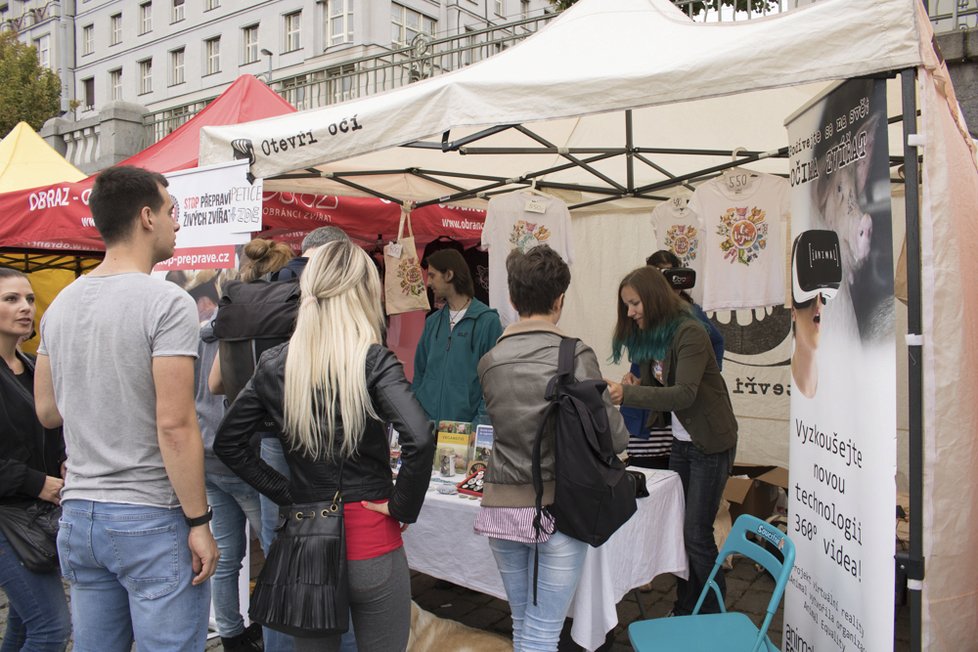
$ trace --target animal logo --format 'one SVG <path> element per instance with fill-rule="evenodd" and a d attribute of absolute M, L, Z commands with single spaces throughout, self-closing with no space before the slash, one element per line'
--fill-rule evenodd
<path fill-rule="evenodd" d="M 514 247 L 522 252 L 525 252 L 535 246 L 549 240 L 551 233 L 547 227 L 539 224 L 522 220 L 518 220 L 513 226 L 509 240 Z"/>
<path fill-rule="evenodd" d="M 693 225 L 676 224 L 669 227 L 665 235 L 663 244 L 667 249 L 673 253 L 680 259 L 684 266 L 688 266 L 692 261 L 696 260 L 698 251 L 699 241 L 699 229 Z"/>
<path fill-rule="evenodd" d="M 721 217 L 716 233 L 723 238 L 720 244 L 724 259 L 732 264 L 740 263 L 748 266 L 758 258 L 767 245 L 768 225 L 766 221 L 766 211 L 757 207 L 729 207 Z"/>

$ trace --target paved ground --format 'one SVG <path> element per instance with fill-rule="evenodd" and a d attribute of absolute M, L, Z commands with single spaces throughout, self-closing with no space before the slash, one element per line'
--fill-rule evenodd
<path fill-rule="evenodd" d="M 412 573 L 412 592 L 415 600 L 423 608 L 441 617 L 454 619 L 472 627 L 490 630 L 506 636 L 511 636 L 511 622 L 508 604 L 504 601 L 418 573 Z M 674 597 L 674 581 L 670 575 L 664 575 L 656 579 L 650 593 L 631 593 L 618 605 L 619 625 L 610 635 L 601 652 L 625 652 L 630 650 L 626 628 L 628 623 L 640 618 L 640 604 L 648 618 L 661 617 L 669 611 Z M 765 572 L 758 572 L 749 560 L 737 559 L 727 576 L 728 608 L 748 613 L 756 622 L 760 622 L 774 583 Z M 895 651 L 900 652 L 909 651 L 909 618 L 907 609 L 904 605 L 896 611 Z M 780 647 L 783 610 L 779 609 L 771 625 L 771 640 Z M 560 645 L 560 652 L 576 652 L 581 649 L 570 640 L 565 626 L 565 636 Z M 5 626 L 7 612 L 6 597 L 0 591 L 0 634 Z M 207 650 L 223 650 L 218 638 L 208 643 Z M 447 649 L 432 652 L 453 652 Z"/>

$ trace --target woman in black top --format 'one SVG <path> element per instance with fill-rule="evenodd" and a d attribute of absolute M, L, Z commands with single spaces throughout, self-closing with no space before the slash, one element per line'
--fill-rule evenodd
<path fill-rule="evenodd" d="M 0 504 L 28 506 L 37 498 L 59 505 L 64 457 L 64 443 L 60 429 L 46 431 L 37 420 L 33 397 L 33 359 L 19 351 L 18 344 L 33 333 L 35 311 L 34 294 L 28 278 L 18 271 L 0 267 L 0 354 L 4 362 L 0 366 Z M 61 579 L 57 572 L 42 574 L 31 572 L 24 567 L 4 536 L 0 533 L 0 587 L 7 595 L 10 609 L 0 651 L 29 650 L 61 651 L 66 647 L 71 631 L 69 614 Z"/>

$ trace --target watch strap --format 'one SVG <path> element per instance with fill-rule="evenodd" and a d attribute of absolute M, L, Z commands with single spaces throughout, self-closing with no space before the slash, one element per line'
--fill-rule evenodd
<path fill-rule="evenodd" d="M 190 528 L 209 523 L 213 517 L 213 509 L 208 505 L 207 511 L 203 515 L 193 518 L 189 517 L 184 514 L 185 521 Z"/>

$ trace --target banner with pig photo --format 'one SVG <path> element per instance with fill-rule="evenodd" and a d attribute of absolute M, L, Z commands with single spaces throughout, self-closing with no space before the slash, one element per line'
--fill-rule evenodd
<path fill-rule="evenodd" d="M 885 81 L 853 80 L 838 85 L 788 119 L 792 221 L 791 310 L 792 323 L 789 516 L 788 533 L 797 548 L 797 560 L 785 597 L 783 650 L 876 650 L 890 648 L 893 638 L 896 436 L 896 357 L 894 323 L 892 237 Z"/>

